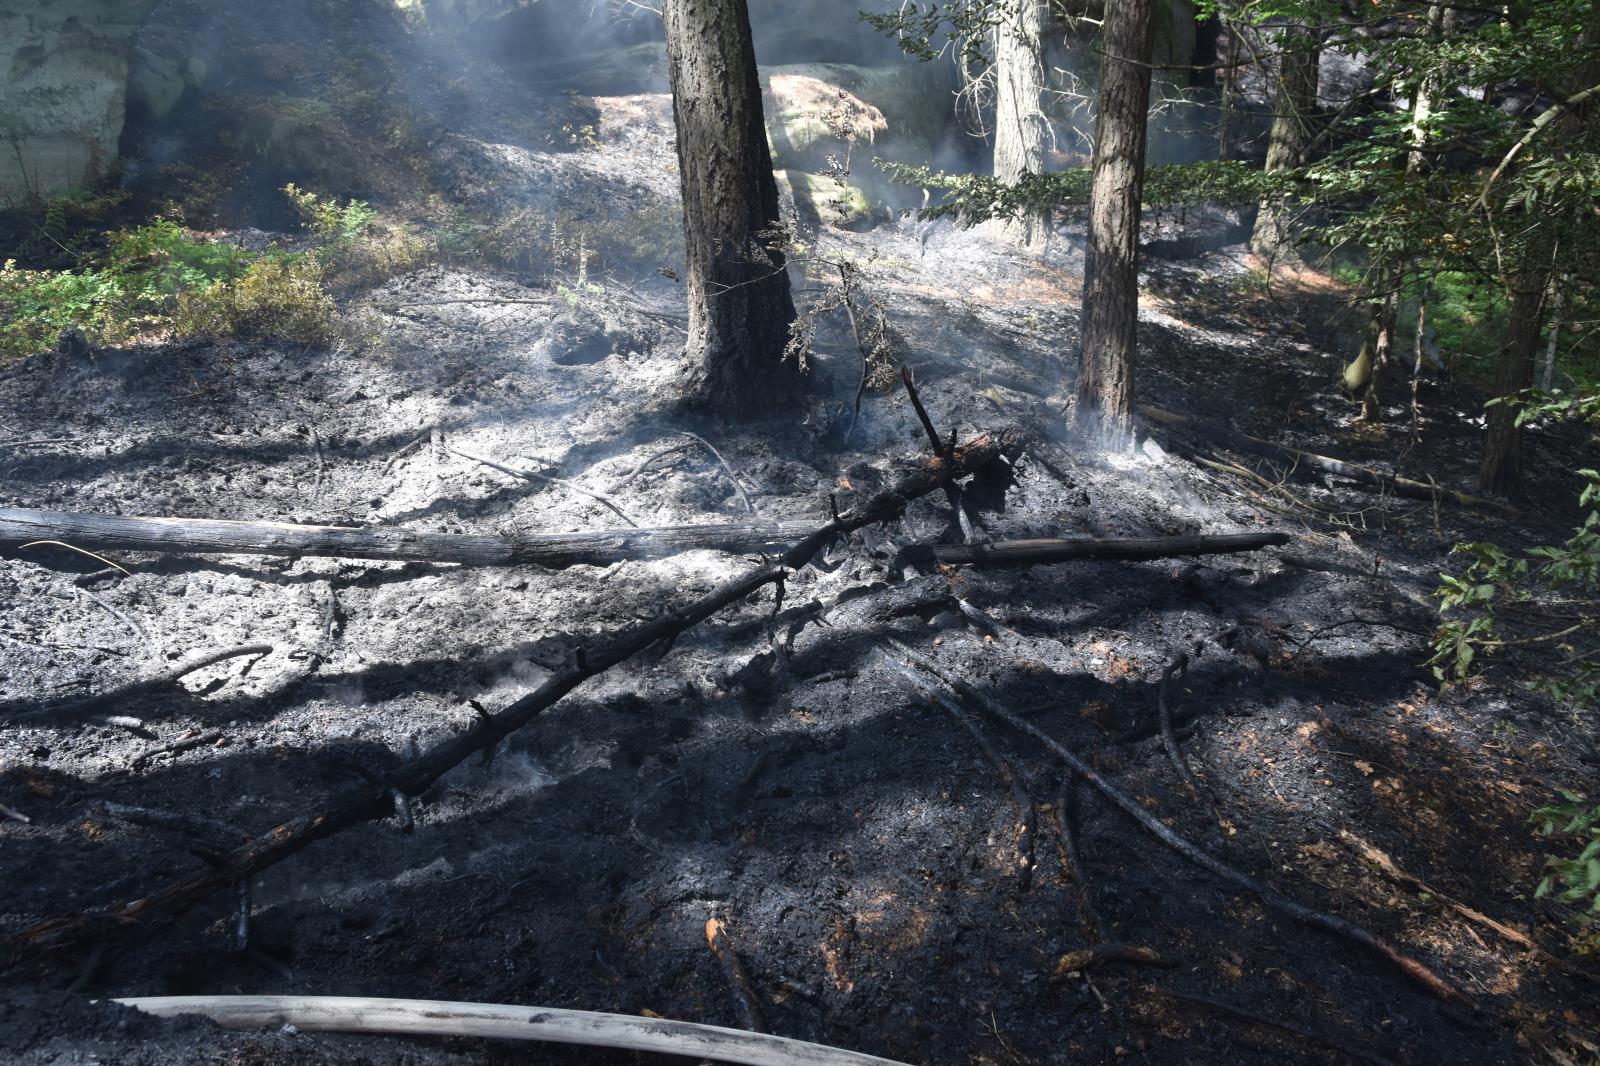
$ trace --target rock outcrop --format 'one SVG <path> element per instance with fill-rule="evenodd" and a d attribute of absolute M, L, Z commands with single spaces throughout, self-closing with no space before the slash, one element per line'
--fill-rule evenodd
<path fill-rule="evenodd" d="M 159 0 L 0 0 L 0 142 L 0 207 L 19 206 L 97 181 L 114 161 L 125 118 L 131 44 L 140 24 Z"/>

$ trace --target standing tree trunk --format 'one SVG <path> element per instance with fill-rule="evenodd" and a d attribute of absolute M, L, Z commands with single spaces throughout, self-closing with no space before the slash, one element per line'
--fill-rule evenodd
<path fill-rule="evenodd" d="M 1046 12 L 1045 0 L 1021 0 L 994 30 L 995 68 L 997 81 L 993 175 L 1005 184 L 1015 184 L 1026 175 L 1043 173 L 1045 144 L 1050 127 L 1041 105 L 1045 82 L 1042 35 Z M 1001 234 L 1030 251 L 1044 248 L 1050 230 L 1050 210 L 1041 208 L 1001 223 Z"/>
<path fill-rule="evenodd" d="M 785 262 L 778 196 L 768 144 L 746 0 L 664 0 L 663 9 L 685 224 L 689 326 L 686 353 L 690 366 L 687 391 L 690 402 L 728 414 L 774 409 L 793 401 L 800 368 L 785 355 L 795 314 Z"/>
<path fill-rule="evenodd" d="M 1379 395 L 1380 375 L 1387 366 L 1394 347 L 1394 334 L 1400 290 L 1411 266 L 1403 261 L 1398 270 L 1380 269 L 1378 287 L 1381 299 L 1372 304 L 1368 314 L 1367 341 L 1358 357 L 1344 369 L 1344 384 L 1353 394 L 1365 389 L 1360 420 L 1366 422 L 1381 421 L 1381 407 Z M 1424 79 L 1414 90 L 1411 108 L 1411 150 L 1406 157 L 1405 172 L 1408 177 L 1420 172 L 1426 162 L 1423 150 L 1426 145 L 1428 124 L 1433 113 L 1433 101 L 1442 87 L 1438 79 Z M 1444 5 L 1434 4 L 1429 9 L 1427 29 L 1430 39 L 1439 39 L 1448 32 L 1453 21 L 1453 12 Z"/>
<path fill-rule="evenodd" d="M 1533 385 L 1542 307 L 1548 275 L 1539 270 L 1513 280 L 1516 287 L 1512 294 L 1506 333 L 1497 366 L 1493 395 L 1507 398 Z M 1487 408 L 1486 433 L 1479 473 L 1479 486 L 1481 492 L 1508 495 L 1516 495 L 1521 479 L 1521 429 L 1516 424 L 1516 408 L 1503 403 Z"/>
<path fill-rule="evenodd" d="M 1269 174 L 1295 170 L 1306 162 L 1311 141 L 1310 121 L 1317 104 L 1320 65 L 1321 33 L 1318 27 L 1295 19 L 1283 30 L 1278 82 L 1274 98 L 1274 110 L 1265 169 Z M 1288 200 L 1274 199 L 1261 202 L 1250 243 L 1251 251 L 1271 262 L 1298 260 L 1292 227 L 1293 205 Z"/>
<path fill-rule="evenodd" d="M 1111 448 L 1125 447 L 1131 438 L 1133 407 L 1132 377 L 1136 354 L 1138 289 L 1137 246 L 1145 165 L 1146 135 L 1154 40 L 1153 0 L 1120 0 L 1107 6 L 1102 41 L 1104 55 L 1099 89 L 1081 320 L 1080 374 L 1075 415 L 1076 430 L 1084 438 Z"/>

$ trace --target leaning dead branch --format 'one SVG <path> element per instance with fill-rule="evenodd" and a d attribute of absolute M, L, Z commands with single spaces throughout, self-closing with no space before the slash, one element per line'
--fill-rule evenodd
<path fill-rule="evenodd" d="M 1219 442 L 1237 451 L 1280 460 L 1329 473 L 1399 496 L 1427 500 L 1449 500 L 1467 507 L 1507 510 L 1506 506 L 1497 501 L 1389 474 L 1326 456 L 1274 443 L 1156 407 L 1141 405 L 1138 409 L 1141 415 L 1150 421 L 1182 429 Z"/>
<path fill-rule="evenodd" d="M 1319 928 L 1390 961 L 1410 978 L 1443 1001 L 1473 1007 L 1473 1000 L 1453 985 L 1382 938 L 1344 918 L 1308 907 L 1253 879 L 1175 832 L 1131 797 L 1103 778 L 1089 763 L 1048 734 L 968 684 L 947 677 L 926 659 L 913 653 L 912 663 L 959 696 L 974 701 L 988 714 L 1037 741 L 1169 848 L 1194 864 L 1257 896 L 1266 906 L 1307 925 Z"/>
<path fill-rule="evenodd" d="M 942 440 L 918 394 L 910 367 L 901 365 L 901 379 L 915 412 L 929 439 L 933 453 L 942 460 L 948 462 L 957 440 L 953 428 L 948 442 Z M 956 526 L 964 543 L 976 540 L 976 533 L 963 505 L 960 488 L 952 481 L 947 481 L 944 486 L 945 495 L 951 507 Z"/>
<path fill-rule="evenodd" d="M 670 1054 L 692 1059 L 765 1066 L 901 1066 L 892 1061 L 852 1051 L 786 1038 L 682 1021 L 544 1007 L 415 1000 L 306 996 L 180 996 L 122 999 L 115 1001 L 159 1017 L 201 1014 L 229 1029 L 276 1029 L 289 1024 L 305 1031 L 388 1034 L 545 1042 Z"/>
<path fill-rule="evenodd" d="M 381 782 L 355 788 L 329 800 L 318 809 L 284 823 L 235 850 L 213 868 L 138 899 L 95 911 L 51 918 L 19 932 L 10 940 L 13 952 L 45 949 L 131 928 L 149 919 L 185 911 L 204 899 L 295 854 L 315 842 L 394 812 L 393 789 L 411 798 L 425 792 L 451 769 L 537 719 L 582 683 L 654 646 L 669 645 L 687 630 L 769 585 L 780 584 L 798 569 L 809 565 L 836 538 L 902 514 L 908 502 L 960 477 L 975 473 L 1005 453 L 1015 454 L 1021 442 L 1014 432 L 978 436 L 953 453 L 951 462 L 925 462 L 884 491 L 814 529 L 777 558 L 754 567 L 679 608 L 615 634 L 599 636 L 575 653 L 572 665 L 553 674 L 538 688 L 464 731 L 440 741 L 401 764 Z"/>
<path fill-rule="evenodd" d="M 99 711 L 110 705 L 120 704 L 168 689 L 190 673 L 226 660 L 249 655 L 264 656 L 273 652 L 275 647 L 265 644 L 251 644 L 197 655 L 158 675 L 98 694 L 35 710 L 13 717 L 12 722 L 43 720 L 59 722 L 71 721 Z"/>

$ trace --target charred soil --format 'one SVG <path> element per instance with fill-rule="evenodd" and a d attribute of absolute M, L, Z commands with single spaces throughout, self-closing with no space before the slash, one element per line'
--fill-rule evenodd
<path fill-rule="evenodd" d="M 953 535 L 949 502 L 935 492 L 791 578 L 777 615 L 771 590 L 594 679 L 484 760 L 469 760 L 414 804 L 415 831 L 373 822 L 320 843 L 256 878 L 247 946 L 237 949 L 235 896 L 59 952 L 18 954 L 5 972 L 0 1043 L 9 1062 L 523 1062 L 524 1047 L 293 1034 L 227 1034 L 205 1023 L 163 1023 L 85 999 L 166 994 L 288 993 L 458 999 L 612 1011 L 738 1025 L 741 1005 L 704 938 L 707 919 L 720 918 L 774 1032 L 915 1062 L 1323 1062 L 1364 1053 L 1404 1062 L 1572 1061 L 1594 1052 L 1593 985 L 1451 907 L 1454 899 L 1566 955 L 1562 927 L 1530 894 L 1544 855 L 1525 818 L 1559 789 L 1594 779 L 1593 710 L 1559 705 L 1495 677 L 1442 693 L 1420 664 L 1436 617 L 1429 595 L 1457 540 L 1539 543 L 1559 533 L 1561 514 L 1513 516 L 1383 497 L 1333 477 L 1287 480 L 1280 492 L 1194 462 L 1197 446 L 1156 427 L 1134 455 L 1088 456 L 1061 442 L 1059 396 L 1071 395 L 1079 256 L 1068 233 L 1042 262 L 1025 262 L 979 233 L 903 224 L 817 235 L 803 271 L 814 289 L 854 262 L 943 433 L 1022 425 L 1032 442 L 1011 470 L 986 470 L 964 493 L 973 522 L 986 538 L 1288 531 L 1292 545 L 1238 556 L 897 574 L 898 548 Z M 619 516 L 593 497 L 477 462 L 546 471 L 601 495 L 642 526 L 745 516 L 779 519 L 817 519 L 877 490 L 928 446 L 902 393 L 872 391 L 846 440 L 861 362 L 842 313 L 822 316 L 808 394 L 765 425 L 691 421 L 678 410 L 681 292 L 666 277 L 563 285 L 442 266 L 409 273 L 349 302 L 372 342 L 353 349 L 212 341 L 38 357 L 0 369 L 0 505 L 139 514 L 398 526 L 440 532 L 554 531 L 615 526 Z M 118 570 L 56 545 L 34 545 L 0 559 L 0 800 L 31 821 L 0 820 L 0 930 L 142 897 L 205 866 L 204 854 L 289 820 L 533 689 L 593 634 L 661 615 L 749 564 L 712 551 L 563 571 L 253 557 L 116 556 Z M 1477 434 L 1471 389 L 1424 388 L 1421 442 L 1401 411 L 1387 430 L 1359 430 L 1336 386 L 1335 297 L 1310 290 L 1251 295 L 1237 249 L 1150 267 L 1138 387 L 1149 402 L 1296 446 L 1465 487 Z M 1260 900 L 1188 864 L 1087 788 L 1070 789 L 1051 754 L 967 705 L 972 721 L 1014 770 L 1025 812 L 972 737 L 889 662 L 900 644 L 1048 732 L 1173 828 L 1279 892 L 1379 932 L 1474 998 L 1477 1011 L 1437 1002 L 1385 962 L 1264 908 Z M 478 144 L 452 180 L 481 189 L 518 180 L 581 192 L 664 154 L 658 107 L 597 109 L 623 118 L 592 149 L 551 155 Z M 149 676 L 194 653 L 259 642 L 271 654 L 225 661 L 113 710 L 143 726 L 22 719 L 57 702 Z M 1113 940 L 1151 949 L 1174 966 L 1072 965 L 1096 937 L 1055 826 L 1076 824 L 1092 905 Z M 1163 674 L 1183 654 L 1192 662 L 1167 691 L 1196 788 L 1181 783 L 1155 735 Z M 1433 892 L 1384 876 L 1358 844 L 1380 849 Z M 1345 1050 L 1218 1009 L 1217 1002 L 1345 1044 Z M 543 1048 L 549 1061 L 634 1061 Z M 184 816 L 164 829 L 128 807 Z M 1574 495 L 1553 475 L 1540 498 Z"/>

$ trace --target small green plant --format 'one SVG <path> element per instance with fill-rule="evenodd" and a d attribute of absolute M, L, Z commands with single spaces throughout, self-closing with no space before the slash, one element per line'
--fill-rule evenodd
<path fill-rule="evenodd" d="M 438 247 L 402 223 L 382 218 L 368 202 L 354 199 L 344 202 L 300 189 L 291 183 L 282 190 L 300 215 L 307 230 L 317 239 L 316 254 L 327 269 L 324 280 L 337 290 L 375 285 L 438 257 Z"/>
<path fill-rule="evenodd" d="M 1600 470 L 1585 468 L 1575 472 L 1585 480 L 1578 501 L 1584 514 L 1578 526 L 1564 543 L 1531 548 L 1518 558 L 1491 543 L 1460 543 L 1452 551 L 1471 560 L 1460 573 L 1442 575 L 1438 595 L 1444 619 L 1434 636 L 1430 665 L 1439 681 L 1449 684 L 1465 679 L 1480 665 L 1483 656 L 1513 647 L 1547 655 L 1532 677 L 1536 686 L 1554 696 L 1591 703 L 1600 698 Z M 1525 395 L 1508 399 L 1517 405 L 1519 425 L 1540 417 L 1600 418 L 1600 394 L 1554 396 Z"/>
<path fill-rule="evenodd" d="M 270 336 L 305 342 L 324 340 L 331 332 L 335 309 L 323 286 L 324 266 L 311 255 L 280 252 L 252 253 L 228 243 L 200 240 L 170 219 L 159 219 L 147 225 L 108 233 L 104 249 L 84 259 L 77 271 L 25 270 L 8 260 L 0 270 L 0 359 L 24 356 L 53 347 L 62 332 L 74 328 L 91 344 L 114 344 L 143 334 Z"/>
<path fill-rule="evenodd" d="M 1546 872 L 1535 893 L 1538 898 L 1552 897 L 1565 904 L 1587 907 L 1591 914 L 1600 915 L 1600 805 L 1590 805 L 1577 793 L 1562 789 L 1561 793 L 1566 802 L 1539 808 L 1529 817 L 1539 835 L 1548 838 L 1574 838 L 1585 845 L 1575 857 L 1567 859 L 1552 858 L 1547 861 Z"/>
<path fill-rule="evenodd" d="M 19 269 L 13 259 L 0 264 L 0 360 L 28 355 L 51 347 L 63 331 L 73 327 L 96 339 L 114 331 L 123 294 L 118 280 L 98 272 L 38 271 Z"/>
<path fill-rule="evenodd" d="M 353 241 L 365 233 L 377 217 L 376 211 L 365 201 L 352 199 L 341 205 L 337 200 L 298 188 L 295 184 L 289 183 L 282 190 L 301 217 L 304 225 L 313 235 L 326 241 L 341 242 Z"/>

